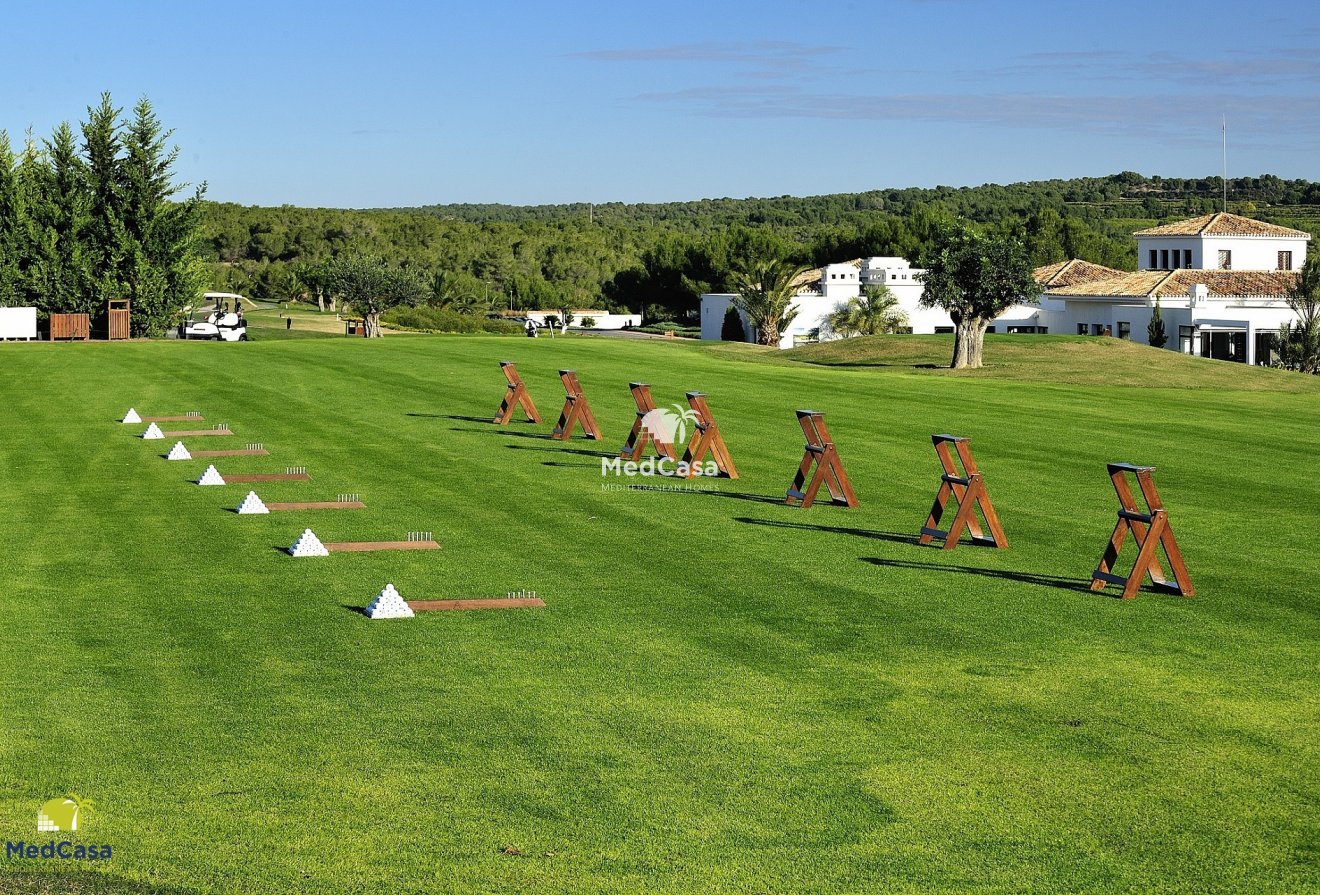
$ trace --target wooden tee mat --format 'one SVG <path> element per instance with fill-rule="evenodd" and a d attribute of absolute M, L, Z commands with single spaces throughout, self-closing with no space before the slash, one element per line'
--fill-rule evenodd
<path fill-rule="evenodd" d="M 366 552 L 396 550 L 435 550 L 440 549 L 440 545 L 432 539 L 428 541 L 401 541 L 324 543 L 323 545 L 328 552 Z"/>
<path fill-rule="evenodd" d="M 407 601 L 408 606 L 415 611 L 443 611 L 526 608 L 545 607 L 545 601 L 540 598 L 480 598 L 478 599 L 465 599 L 422 601 Z"/>
<path fill-rule="evenodd" d="M 235 456 L 265 456 L 269 455 L 269 451 L 263 448 L 257 449 L 240 449 L 218 450 L 190 451 L 191 458 L 205 458 Z"/>
<path fill-rule="evenodd" d="M 185 430 L 163 432 L 163 436 L 172 438 L 191 437 L 220 436 L 231 436 L 234 434 L 229 428 L 221 429 Z"/>
<path fill-rule="evenodd" d="M 275 511 L 314 510 L 327 509 L 366 509 L 366 504 L 360 501 L 312 501 L 310 502 L 270 502 L 264 503 L 268 510 Z"/>
<path fill-rule="evenodd" d="M 248 483 L 286 481 L 310 481 L 311 477 L 306 473 L 278 473 L 274 474 L 257 474 L 221 475 L 226 484 L 239 483 Z"/>

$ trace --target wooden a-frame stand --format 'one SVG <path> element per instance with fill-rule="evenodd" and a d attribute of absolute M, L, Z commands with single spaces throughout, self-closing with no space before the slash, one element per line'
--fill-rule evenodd
<path fill-rule="evenodd" d="M 542 420 L 526 388 L 519 375 L 513 362 L 501 361 L 500 365 L 508 384 L 503 400 L 493 422 L 498 425 L 506 425 L 511 419 L 516 408 L 520 406 L 530 422 L 540 424 Z"/>
<path fill-rule="evenodd" d="M 823 482 L 826 486 L 832 503 L 856 508 L 859 504 L 825 423 L 822 412 L 807 410 L 797 410 L 796 414 L 806 440 L 804 455 L 792 485 L 787 491 L 785 503 L 792 505 L 797 500 L 803 508 L 811 507 Z M 807 481 L 813 465 L 817 468 Z"/>
<path fill-rule="evenodd" d="M 936 539 L 944 540 L 943 550 L 952 550 L 957 546 L 964 530 L 968 531 L 974 544 L 999 548 L 1008 548 L 1008 542 L 971 452 L 968 438 L 944 434 L 932 435 L 934 447 L 944 471 L 941 477 L 941 484 L 927 520 L 921 531 L 919 543 L 925 545 Z M 938 525 L 951 498 L 958 508 L 947 530 L 938 529 Z M 977 517 L 978 506 L 984 517 L 990 537 L 983 533 Z"/>
<path fill-rule="evenodd" d="M 636 462 L 641 459 L 649 442 L 651 442 L 657 455 L 672 460 L 677 460 L 674 445 L 646 424 L 645 417 L 657 409 L 650 394 L 650 385 L 633 381 L 629 386 L 636 405 L 636 417 L 626 442 L 620 450 L 619 458 Z"/>
<path fill-rule="evenodd" d="M 720 476 L 738 480 L 739 475 L 719 429 L 708 406 L 705 394 L 700 392 L 687 392 L 686 397 L 694 416 L 693 424 L 694 430 L 685 450 L 682 463 L 686 464 L 687 478 L 692 478 L 696 475 L 694 468 L 705 461 L 708 455 L 715 461 Z"/>
<path fill-rule="evenodd" d="M 586 397 L 583 393 L 576 372 L 569 370 L 560 370 L 559 373 L 566 392 L 566 398 L 558 421 L 552 433 L 552 438 L 566 441 L 571 439 L 574 428 L 580 424 L 587 439 L 600 440 L 602 435 Z"/>
<path fill-rule="evenodd" d="M 1093 573 L 1090 589 L 1097 592 L 1110 584 L 1122 586 L 1122 599 L 1134 599 L 1147 575 L 1157 591 L 1190 597 L 1195 593 L 1182 556 L 1152 477 L 1155 468 L 1112 463 L 1107 467 L 1120 504 L 1116 526 L 1097 568 Z M 1125 577 L 1111 573 L 1130 530 L 1139 549 L 1131 574 Z M 1129 474 L 1134 475 L 1147 507 L 1146 512 L 1140 509 L 1127 478 Z M 1174 582 L 1167 581 L 1159 555 L 1161 546 L 1173 575 Z"/>

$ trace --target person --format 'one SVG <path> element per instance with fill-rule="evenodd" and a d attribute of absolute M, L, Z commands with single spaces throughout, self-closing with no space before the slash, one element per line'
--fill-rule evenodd
<path fill-rule="evenodd" d="M 538 336 L 536 324 L 529 318 L 525 324 L 525 331 L 527 336 L 533 338 L 539 337 Z"/>

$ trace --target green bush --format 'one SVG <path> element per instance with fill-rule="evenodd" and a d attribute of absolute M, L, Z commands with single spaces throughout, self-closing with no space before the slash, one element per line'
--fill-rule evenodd
<path fill-rule="evenodd" d="M 396 308 L 382 315 L 382 323 L 392 328 L 424 332 L 521 334 L 522 326 L 515 322 L 491 319 L 477 315 L 462 314 L 449 310 L 427 306 Z"/>

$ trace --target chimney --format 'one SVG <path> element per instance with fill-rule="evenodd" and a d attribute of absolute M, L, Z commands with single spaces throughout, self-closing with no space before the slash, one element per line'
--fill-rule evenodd
<path fill-rule="evenodd" d="M 1209 285 L 1197 283 L 1190 286 L 1188 293 L 1191 305 L 1200 304 L 1205 302 L 1209 295 Z"/>

